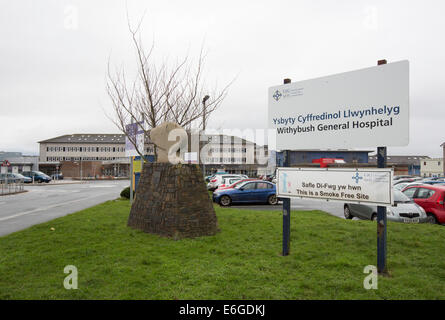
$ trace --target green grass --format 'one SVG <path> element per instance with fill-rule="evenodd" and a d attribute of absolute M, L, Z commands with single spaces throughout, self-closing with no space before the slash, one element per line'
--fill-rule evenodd
<path fill-rule="evenodd" d="M 134 230 L 126 226 L 130 207 L 128 201 L 115 200 L 0 238 L 0 299 L 445 299 L 445 228 L 437 225 L 407 225 L 390 222 L 388 226 L 388 255 L 389 277 L 379 277 L 378 290 L 363 289 L 364 266 L 376 263 L 376 223 L 368 221 L 346 221 L 318 211 L 292 213 L 291 256 L 281 257 L 282 216 L 280 212 L 238 210 L 215 207 L 221 232 L 215 236 L 175 241 Z M 65 275 L 62 271 L 66 265 L 76 265 L 79 273 L 78 290 L 67 290 L 62 286 Z"/>

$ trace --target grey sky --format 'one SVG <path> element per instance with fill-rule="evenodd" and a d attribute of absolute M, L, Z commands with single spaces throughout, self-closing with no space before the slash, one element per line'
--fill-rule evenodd
<path fill-rule="evenodd" d="M 445 118 L 445 72 L 445 58 L 443 41 L 445 2 L 439 1 L 216 1 L 128 1 L 129 16 L 135 23 L 146 9 L 143 27 L 144 40 L 149 45 L 154 37 L 158 58 L 168 56 L 171 61 L 188 53 L 192 56 L 198 52 L 203 41 L 208 53 L 206 65 L 208 83 L 222 85 L 237 76 L 228 96 L 218 111 L 214 113 L 208 127 L 221 128 L 265 128 L 267 117 L 267 87 L 281 84 L 284 77 L 297 81 L 373 66 L 380 59 L 384 58 L 391 62 L 408 59 L 410 63 L 410 102 L 411 120 L 410 143 L 408 147 L 388 149 L 390 154 L 413 154 L 441 157 L 440 144 L 445 141 L 443 122 Z M 1 0 L 0 16 L 0 150 L 38 153 L 37 141 L 69 133 L 110 133 L 119 131 L 103 113 L 111 113 L 110 101 L 105 90 L 107 61 L 110 56 L 112 65 L 125 65 L 130 71 L 135 57 L 127 28 L 125 1 L 9 1 Z"/>

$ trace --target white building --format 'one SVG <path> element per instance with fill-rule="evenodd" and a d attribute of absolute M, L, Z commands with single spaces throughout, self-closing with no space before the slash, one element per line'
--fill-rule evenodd
<path fill-rule="evenodd" d="M 230 173 L 239 174 L 245 174 L 251 177 L 255 177 L 266 172 L 269 163 L 268 146 L 260 146 L 250 141 L 234 136 L 214 134 L 215 135 L 203 135 L 200 140 L 200 158 L 205 175 L 211 174 L 219 170 L 223 170 Z"/>
<path fill-rule="evenodd" d="M 423 159 L 420 164 L 421 166 L 421 176 L 424 177 L 433 177 L 444 176 L 443 167 L 443 158 L 436 158 L 432 159 Z"/>
<path fill-rule="evenodd" d="M 65 166 L 64 173 L 70 176 L 81 169 L 69 168 L 69 163 L 76 164 L 82 162 L 84 166 L 88 162 L 98 162 L 102 164 L 102 169 L 94 169 L 104 175 L 113 175 L 122 171 L 117 169 L 117 165 L 127 175 L 129 163 L 129 158 L 125 156 L 125 135 L 121 134 L 69 134 L 45 140 L 39 142 L 40 146 L 39 165 L 42 170 L 49 174 L 55 173 L 60 167 Z M 224 170 L 230 173 L 246 174 L 253 177 L 269 171 L 273 172 L 275 168 L 268 168 L 268 151 L 267 146 L 259 146 L 250 141 L 233 136 L 216 134 L 199 136 L 195 146 L 189 141 L 189 151 L 196 153 L 201 167 L 207 176 L 219 170 Z M 146 136 L 145 155 L 154 155 L 154 146 Z"/>

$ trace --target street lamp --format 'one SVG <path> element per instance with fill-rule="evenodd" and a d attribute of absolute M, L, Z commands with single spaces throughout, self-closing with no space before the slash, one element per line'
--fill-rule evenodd
<path fill-rule="evenodd" d="M 203 98 L 202 102 L 203 106 L 203 130 L 205 130 L 206 113 L 206 102 L 210 97 L 211 96 L 207 95 Z"/>
<path fill-rule="evenodd" d="M 202 101 L 203 107 L 203 134 L 205 130 L 206 116 L 206 102 L 210 97 L 209 95 L 205 95 Z M 204 178 L 206 174 L 205 169 L 205 160 L 203 163 Z"/>

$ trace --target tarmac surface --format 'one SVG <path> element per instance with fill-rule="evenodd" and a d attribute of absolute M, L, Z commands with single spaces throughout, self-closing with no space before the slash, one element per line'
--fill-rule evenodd
<path fill-rule="evenodd" d="M 104 181 L 73 182 L 45 183 L 37 185 L 25 185 L 26 192 L 17 194 L 0 196 L 0 236 L 6 235 L 29 227 L 33 225 L 41 223 L 82 210 L 106 201 L 118 198 L 123 188 L 129 186 L 129 180 L 108 180 Z"/>

